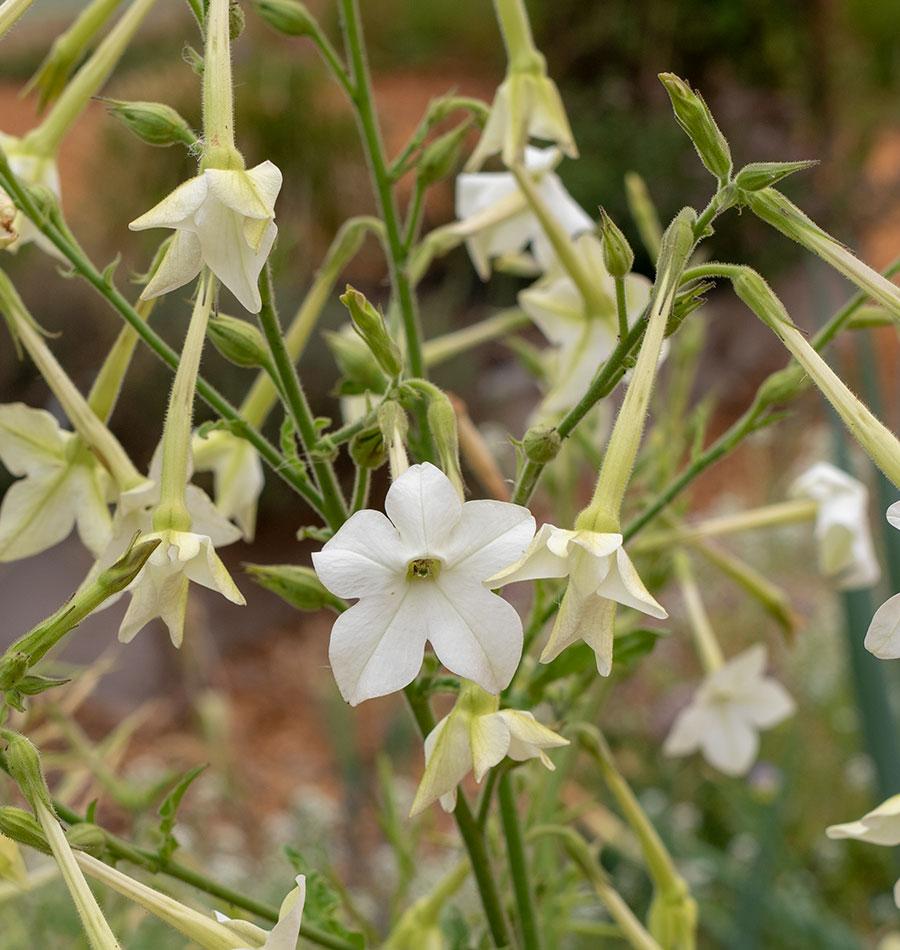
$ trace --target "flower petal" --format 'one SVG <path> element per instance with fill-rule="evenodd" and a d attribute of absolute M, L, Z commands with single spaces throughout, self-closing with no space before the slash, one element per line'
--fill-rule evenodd
<path fill-rule="evenodd" d="M 0 460 L 12 475 L 21 476 L 49 467 L 55 468 L 65 461 L 66 446 L 73 437 L 72 433 L 63 430 L 56 419 L 47 411 L 30 407 L 21 403 L 0 405 Z"/>
<path fill-rule="evenodd" d="M 553 763 L 543 755 L 542 749 L 562 747 L 570 744 L 569 741 L 552 730 L 540 723 L 530 711 L 509 709 L 504 709 L 497 713 L 507 724 L 511 738 L 509 749 L 507 753 L 510 758 L 516 761 L 522 761 L 532 758 L 540 758 L 553 771 Z"/>
<path fill-rule="evenodd" d="M 131 230 L 140 230 L 164 227 L 169 228 L 178 228 L 197 211 L 206 199 L 208 192 L 208 182 L 206 176 L 201 174 L 181 184 L 155 206 L 129 224 Z"/>
<path fill-rule="evenodd" d="M 900 501 L 893 503 L 887 510 L 886 515 L 887 521 L 895 528 L 900 529 Z"/>
<path fill-rule="evenodd" d="M 754 684 L 752 691 L 738 698 L 735 707 L 744 718 L 758 728 L 772 728 L 793 714 L 796 708 L 795 703 L 787 691 L 776 679 L 764 678 Z"/>
<path fill-rule="evenodd" d="M 456 788 L 473 767 L 467 717 L 451 714 L 440 721 L 426 738 L 424 746 L 426 767 L 410 812 L 410 817 L 416 816 L 440 798 L 442 806 L 449 811 L 455 803 Z"/>
<path fill-rule="evenodd" d="M 403 547 L 414 557 L 428 555 L 439 556 L 448 545 L 451 533 L 459 521 L 462 511 L 462 503 L 451 481 L 440 469 L 427 462 L 413 465 L 392 484 L 385 499 L 385 512 L 398 530 Z"/>
<path fill-rule="evenodd" d="M 502 586 L 506 584 L 536 579 L 565 577 L 570 571 L 567 558 L 550 551 L 547 544 L 558 529 L 549 524 L 543 524 L 519 560 L 500 571 L 485 582 L 492 586 Z"/>
<path fill-rule="evenodd" d="M 900 794 L 890 797 L 864 816 L 860 821 L 830 826 L 826 830 L 827 836 L 832 839 L 853 838 L 875 844 L 886 846 L 900 845 Z"/>
<path fill-rule="evenodd" d="M 598 672 L 602 676 L 608 676 L 612 670 L 616 605 L 614 601 L 590 593 L 586 593 L 570 582 L 563 597 L 550 637 L 540 656 L 540 662 L 549 663 L 568 647 L 582 639 L 594 651 Z"/>
<path fill-rule="evenodd" d="M 893 596 L 880 606 L 874 615 L 867 631 L 864 643 L 867 650 L 878 658 L 887 660 L 900 659 L 900 593 Z"/>
<path fill-rule="evenodd" d="M 164 255 L 155 272 L 141 293 L 142 299 L 150 299 L 170 292 L 190 282 L 199 274 L 203 263 L 200 240 L 194 232 L 187 230 L 178 230 L 172 238 Z"/>
<path fill-rule="evenodd" d="M 626 606 L 631 607 L 657 619 L 664 619 L 668 617 L 667 612 L 646 589 L 624 548 L 618 547 L 615 561 L 609 572 L 597 588 L 598 594 Z"/>
<path fill-rule="evenodd" d="M 499 763 L 506 756 L 510 746 L 511 734 L 508 724 L 504 718 L 497 713 L 485 715 L 473 716 L 470 728 L 470 737 L 474 776 L 477 783 L 481 782 L 488 771 Z"/>
<path fill-rule="evenodd" d="M 271 161 L 266 161 L 248 171 L 209 169 L 206 172 L 210 195 L 240 216 L 256 219 L 271 219 L 274 215 L 274 204 L 282 185 L 282 173 Z"/>
<path fill-rule="evenodd" d="M 356 598 L 386 593 L 403 580 L 409 558 L 401 543 L 398 531 L 385 515 L 377 511 L 367 509 L 354 513 L 324 546 L 322 550 L 312 555 L 313 564 L 322 583 L 333 593 L 341 597 Z"/>
<path fill-rule="evenodd" d="M 246 604 L 245 598 L 237 587 L 226 567 L 217 554 L 209 537 L 194 535 L 199 541 L 199 551 L 184 562 L 184 574 L 190 580 L 219 593 L 231 602 L 242 606 Z M 171 532 L 175 535 L 182 535 L 182 532 Z"/>
<path fill-rule="evenodd" d="M 535 521 L 529 510 L 521 506 L 494 500 L 467 501 L 463 506 L 460 519 L 442 552 L 444 561 L 443 569 L 465 574 L 480 583 L 520 558 L 534 535 Z"/>
<path fill-rule="evenodd" d="M 279 915 L 279 920 L 270 932 L 261 950 L 295 950 L 298 942 L 306 896 L 306 875 L 298 875 L 295 880 L 297 886 L 288 894 L 282 904 Z"/>
<path fill-rule="evenodd" d="M 76 510 L 69 492 L 72 465 L 47 470 L 15 482 L 7 491 L 0 506 L 0 562 L 14 561 L 42 552 L 65 539 L 71 532 L 75 524 Z"/>
<path fill-rule="evenodd" d="M 715 722 L 710 722 L 700 739 L 702 753 L 710 765 L 730 776 L 737 776 L 745 774 L 755 762 L 759 745 L 758 735 L 755 729 L 740 717 L 738 713 L 726 704 L 722 704 L 717 711 Z"/>
<path fill-rule="evenodd" d="M 712 725 L 710 710 L 705 706 L 692 702 L 678 713 L 663 746 L 664 754 L 675 757 L 689 755 L 699 749 L 704 735 Z"/>

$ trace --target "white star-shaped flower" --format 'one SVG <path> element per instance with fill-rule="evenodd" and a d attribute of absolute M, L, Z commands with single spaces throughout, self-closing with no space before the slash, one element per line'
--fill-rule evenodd
<path fill-rule="evenodd" d="M 557 415 L 573 407 L 584 394 L 599 369 L 616 347 L 618 335 L 614 280 L 605 267 L 602 244 L 593 233 L 587 232 L 576 237 L 573 243 L 585 270 L 596 284 L 600 299 L 604 298 L 608 306 L 601 312 L 593 312 L 587 308 L 584 299 L 569 275 L 557 264 L 534 284 L 519 294 L 518 299 L 521 307 L 553 345 L 548 364 L 549 389 L 541 407 L 542 414 Z M 641 275 L 629 274 L 624 279 L 627 314 L 631 324 L 641 315 L 650 300 L 651 282 Z"/>
<path fill-rule="evenodd" d="M 839 589 L 846 590 L 869 587 L 878 582 L 880 570 L 873 546 L 868 517 L 868 490 L 864 484 L 831 464 L 820 461 L 795 480 L 791 488 L 791 494 L 812 499 L 818 506 L 815 528 L 821 572 L 827 576 L 834 578 Z"/>
<path fill-rule="evenodd" d="M 623 536 L 618 533 L 604 533 L 587 530 L 568 530 L 544 524 L 521 559 L 489 579 L 492 586 L 536 579 L 569 577 L 569 583 L 548 641 L 540 657 L 541 662 L 548 663 L 577 640 L 584 640 L 595 653 L 598 671 L 603 677 L 610 674 L 612 666 L 615 608 L 616 603 L 635 609 L 658 619 L 665 619 L 668 614 L 646 589 L 623 546 Z"/>
<path fill-rule="evenodd" d="M 765 675 L 767 652 L 764 645 L 756 644 L 724 664 L 705 679 L 686 708 L 679 713 L 665 742 L 664 753 L 671 756 L 685 756 L 699 749 L 709 764 L 728 775 L 736 776 L 745 774 L 756 760 L 759 744 L 759 730 L 773 728 L 794 712 L 794 702 L 781 684 Z"/>
<path fill-rule="evenodd" d="M 76 526 L 83 544 L 97 556 L 109 540 L 111 521 L 108 505 L 112 484 L 106 471 L 77 435 L 62 429 L 51 413 L 16 403 L 0 406 L 0 459 L 11 474 L 22 477 L 7 490 L 0 508 L 0 561 L 11 561 L 34 555 L 64 540 Z"/>
<path fill-rule="evenodd" d="M 826 830 L 827 836 L 832 839 L 842 839 L 851 838 L 878 845 L 891 847 L 900 845 L 900 793 L 889 798 L 857 821 L 829 826 Z M 896 905 L 900 908 L 900 879 L 894 886 L 894 898 Z"/>
<path fill-rule="evenodd" d="M 336 618 L 328 650 L 333 672 L 342 695 L 351 705 L 401 689 L 413 680 L 421 667 L 426 641 L 431 643 L 439 660 L 450 670 L 496 693 L 508 685 L 522 655 L 522 623 L 512 605 L 491 592 L 485 581 L 520 555 L 534 534 L 534 520 L 527 508 L 498 501 L 484 500 L 462 502 L 449 477 L 429 463 L 411 466 L 390 487 L 385 502 L 385 513 L 367 509 L 354 514 L 312 559 L 321 582 L 335 595 L 360 601 Z"/>
<path fill-rule="evenodd" d="M 511 172 L 460 174 L 456 181 L 456 213 L 460 223 L 455 226 L 466 238 L 466 246 L 475 268 L 482 280 L 489 279 L 492 259 L 518 254 L 529 246 L 540 270 L 546 271 L 556 259 L 550 244 Z M 525 155 L 525 166 L 528 172 L 537 176 L 536 187 L 542 199 L 570 237 L 593 229 L 594 222 L 569 194 L 553 170 L 560 157 L 556 149 L 527 148 Z"/>
<path fill-rule="evenodd" d="M 247 921 L 234 921 L 217 911 L 216 917 L 220 923 L 224 923 L 235 932 L 239 939 L 251 938 L 252 946 L 236 948 L 239 950 L 295 950 L 299 939 L 306 894 L 306 875 L 298 875 L 295 880 L 297 885 L 285 898 L 280 909 L 278 922 L 271 931 L 267 932 Z M 264 938 L 264 943 L 258 942 Z"/>
<path fill-rule="evenodd" d="M 476 782 L 480 783 L 487 772 L 507 756 L 515 761 L 525 761 L 537 757 L 545 767 L 553 771 L 555 766 L 544 750 L 569 745 L 568 741 L 537 721 L 531 712 L 513 709 L 499 709 L 499 699 L 475 686 L 466 686 L 452 712 L 439 722 L 426 738 L 424 745 L 426 767 L 410 813 L 411 818 L 439 799 L 444 811 L 452 811 L 456 804 L 457 786 L 469 772 L 474 772 Z"/>
<path fill-rule="evenodd" d="M 44 187 L 59 199 L 61 194 L 60 181 L 57 164 L 55 157 L 37 154 L 22 147 L 20 139 L 0 132 L 0 146 L 6 154 L 12 171 L 21 182 L 28 187 Z M 52 242 L 39 230 L 35 224 L 18 211 L 11 222 L 6 225 L 7 237 L 3 245 L 7 250 L 16 251 L 25 244 L 34 242 L 44 251 L 52 256 L 60 258 L 61 254 Z"/>
<path fill-rule="evenodd" d="M 258 453 L 251 443 L 225 430 L 216 430 L 203 437 L 196 435 L 193 440 L 194 467 L 197 471 L 213 471 L 216 508 L 224 517 L 236 521 L 246 541 L 252 541 L 255 533 L 258 500 L 264 486 L 264 474 L 261 460 Z"/>
<path fill-rule="evenodd" d="M 255 313 L 262 308 L 257 284 L 259 276 L 275 240 L 277 228 L 274 222 L 274 204 L 282 184 L 282 173 L 272 162 L 266 161 L 251 169 L 207 169 L 181 185 L 154 207 L 129 225 L 132 230 L 171 228 L 176 232 L 157 270 L 141 295 L 147 299 L 169 292 L 191 282 L 206 265 L 248 310 Z"/>
<path fill-rule="evenodd" d="M 865 646 L 872 654 L 881 659 L 900 659 L 900 591 L 888 599 L 875 613 L 868 629 L 865 640 Z M 886 516 L 889 523 L 900 531 L 900 501 L 894 503 L 888 508 Z"/>

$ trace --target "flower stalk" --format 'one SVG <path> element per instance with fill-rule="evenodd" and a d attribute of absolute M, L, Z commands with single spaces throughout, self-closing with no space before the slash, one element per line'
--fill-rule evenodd
<path fill-rule="evenodd" d="M 0 39 L 4 36 L 18 21 L 27 11 L 30 7 L 33 0 L 5 0 L 0 6 Z"/>
<path fill-rule="evenodd" d="M 204 136 L 202 168 L 240 169 L 244 167 L 243 159 L 235 146 L 233 90 L 229 14 L 230 0 L 210 0 L 206 21 L 206 39 L 203 78 L 203 122 Z"/>
<path fill-rule="evenodd" d="M 677 577 L 697 652 L 705 673 L 712 674 L 724 664 L 724 656 L 704 605 L 696 579 L 688 557 L 682 549 L 676 549 L 673 553 L 673 566 Z"/>

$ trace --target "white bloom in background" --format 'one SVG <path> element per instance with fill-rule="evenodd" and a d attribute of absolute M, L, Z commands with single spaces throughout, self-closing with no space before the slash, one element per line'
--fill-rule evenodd
<path fill-rule="evenodd" d="M 360 601 L 338 617 L 332 629 L 329 652 L 333 673 L 343 696 L 351 705 L 401 689 L 413 680 L 421 667 L 426 641 L 431 643 L 439 660 L 450 670 L 496 693 L 508 685 L 522 655 L 522 623 L 515 609 L 485 585 L 491 576 L 521 555 L 534 533 L 534 520 L 527 508 L 498 501 L 480 500 L 463 503 L 449 478 L 429 463 L 412 466 L 391 484 L 385 502 L 385 513 L 367 509 L 354 514 L 312 559 L 321 582 L 335 595 Z"/>
<path fill-rule="evenodd" d="M 0 406 L 0 459 L 12 475 L 21 477 L 7 490 L 0 507 L 0 561 L 11 561 L 36 554 L 64 540 L 76 526 L 83 544 L 97 556 L 109 540 L 111 521 L 108 505 L 112 484 L 107 472 L 76 434 L 62 429 L 55 418 L 48 412 L 16 403 Z"/>
<path fill-rule="evenodd" d="M 888 599 L 875 613 L 868 629 L 865 640 L 865 646 L 872 654 L 881 659 L 900 659 L 900 591 Z M 888 508 L 886 516 L 889 523 L 900 531 L 900 500 Z"/>
<path fill-rule="evenodd" d="M 59 199 L 61 194 L 59 173 L 55 157 L 36 154 L 23 149 L 18 138 L 0 132 L 0 146 L 6 154 L 12 171 L 21 182 L 29 188 L 44 187 Z M 45 252 L 57 258 L 61 257 L 60 253 L 53 243 L 27 218 L 22 213 L 17 211 L 12 222 L 7 226 L 9 241 L 5 241 L 3 245 L 7 250 L 16 251 L 22 246 L 33 241 Z"/>
<path fill-rule="evenodd" d="M 306 875 L 298 875 L 295 880 L 297 886 L 285 897 L 280 909 L 278 922 L 268 934 L 260 928 L 246 921 L 233 921 L 221 913 L 216 912 L 217 920 L 232 929 L 240 939 L 249 937 L 252 942 L 250 946 L 237 948 L 237 950 L 295 950 L 299 939 L 306 894 Z M 260 944 L 259 940 L 264 937 L 264 943 Z"/>
<path fill-rule="evenodd" d="M 247 310 L 259 313 L 261 303 L 257 281 L 276 237 L 277 228 L 274 222 L 274 204 L 282 184 L 282 173 L 273 163 L 266 161 L 249 170 L 208 169 L 181 185 L 154 207 L 128 225 L 133 230 L 172 228 L 176 232 L 155 274 L 142 293 L 142 297 L 149 298 L 167 293 L 192 281 L 206 264 Z"/>
<path fill-rule="evenodd" d="M 466 236 L 466 246 L 475 268 L 482 280 L 489 279 L 492 259 L 518 254 L 529 246 L 540 270 L 547 270 L 555 261 L 555 254 L 536 217 L 530 209 L 513 175 L 509 172 L 461 174 L 456 181 L 456 213 L 460 223 L 455 227 Z M 528 148 L 525 154 L 525 168 L 537 177 L 536 187 L 544 202 L 570 237 L 593 229 L 595 223 L 568 193 L 553 169 L 559 160 L 559 152 L 553 148 L 544 149 Z"/>
<path fill-rule="evenodd" d="M 531 712 L 512 709 L 499 709 L 499 699 L 475 686 L 466 686 L 452 712 L 439 722 L 426 738 L 424 746 L 426 767 L 410 813 L 411 818 L 439 799 L 444 810 L 449 812 L 455 808 L 457 786 L 469 772 L 474 772 L 475 781 L 480 783 L 487 772 L 507 756 L 517 762 L 537 758 L 550 770 L 556 768 L 544 750 L 569 745 L 568 740 L 539 723 Z"/>
<path fill-rule="evenodd" d="M 541 662 L 548 663 L 569 646 L 583 639 L 595 653 L 598 671 L 603 677 L 610 674 L 612 666 L 615 608 L 616 603 L 635 609 L 658 619 L 665 619 L 668 614 L 646 589 L 623 546 L 623 536 L 618 533 L 603 533 L 586 530 L 568 530 L 544 524 L 520 560 L 489 579 L 493 586 L 534 579 L 569 577 L 569 583 L 548 641 L 540 657 Z"/>
<path fill-rule="evenodd" d="M 846 590 L 869 587 L 878 582 L 880 570 L 875 554 L 868 517 L 868 490 L 864 484 L 831 464 L 820 461 L 796 479 L 791 488 L 791 494 L 812 499 L 818 506 L 815 529 L 821 571 L 827 576 L 834 578 L 839 589 Z"/>
<path fill-rule="evenodd" d="M 900 793 L 888 799 L 857 821 L 829 826 L 826 830 L 827 836 L 832 839 L 843 839 L 850 838 L 878 845 L 893 847 L 900 844 Z M 894 901 L 900 908 L 900 879 L 894 886 Z"/>
<path fill-rule="evenodd" d="M 518 295 L 520 307 L 537 325 L 553 346 L 548 363 L 549 389 L 540 410 L 552 415 L 565 412 L 577 403 L 602 365 L 613 351 L 618 341 L 617 312 L 615 298 L 615 281 L 606 270 L 601 242 L 592 232 L 586 232 L 575 238 L 574 245 L 585 270 L 597 285 L 598 296 L 607 298 L 608 307 L 601 313 L 590 312 L 575 283 L 557 263 L 537 282 Z M 642 275 L 630 274 L 624 278 L 627 313 L 631 324 L 639 317 L 649 302 L 652 283 Z"/>
<path fill-rule="evenodd" d="M 212 542 L 208 536 L 189 531 L 168 530 L 146 534 L 145 538 L 160 538 L 160 542 L 135 579 L 126 589 L 131 595 L 131 601 L 119 629 L 119 641 L 129 643 L 145 625 L 158 616 L 167 626 L 173 646 L 180 647 L 183 640 L 184 625 L 190 581 L 218 592 L 232 603 L 244 606 L 245 600 L 215 550 Z"/>
<path fill-rule="evenodd" d="M 767 652 L 764 644 L 756 644 L 727 662 L 706 677 L 687 707 L 679 713 L 665 742 L 664 753 L 671 756 L 684 756 L 699 750 L 710 765 L 730 776 L 744 775 L 757 758 L 760 730 L 774 727 L 792 714 L 795 708 L 794 702 L 781 684 L 765 675 Z"/>
<path fill-rule="evenodd" d="M 194 466 L 197 471 L 213 471 L 214 480 L 215 505 L 221 515 L 237 523 L 245 540 L 252 541 L 255 533 L 258 500 L 264 486 L 264 474 L 261 460 L 258 453 L 251 443 L 226 430 L 215 430 L 203 438 L 196 434 L 192 442 Z"/>

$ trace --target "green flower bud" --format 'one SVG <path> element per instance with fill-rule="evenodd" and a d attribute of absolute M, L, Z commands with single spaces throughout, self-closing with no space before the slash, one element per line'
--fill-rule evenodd
<path fill-rule="evenodd" d="M 743 191 L 756 191 L 773 185 L 789 175 L 815 166 L 818 162 L 814 160 L 802 160 L 790 162 L 770 162 L 752 163 L 745 166 L 735 175 L 734 186 Z"/>
<path fill-rule="evenodd" d="M 716 123 L 708 107 L 700 94 L 692 90 L 688 84 L 672 73 L 661 73 L 659 77 L 670 97 L 676 118 L 693 143 L 705 167 L 723 184 L 729 180 L 732 169 L 732 160 L 728 143 Z"/>
<path fill-rule="evenodd" d="M 71 681 L 69 678 L 62 678 L 50 677 L 37 674 L 29 674 L 21 678 L 15 685 L 16 691 L 22 694 L 31 696 L 38 695 L 50 689 L 64 685 Z"/>
<path fill-rule="evenodd" d="M 732 282 L 736 295 L 761 319 L 771 328 L 777 332 L 782 323 L 793 327 L 793 322 L 781 301 L 763 278 L 755 271 L 747 267 L 740 267 L 732 278 Z"/>
<path fill-rule="evenodd" d="M 463 498 L 465 491 L 459 458 L 459 445 L 457 416 L 448 397 L 436 387 L 429 387 L 433 389 L 428 400 L 427 413 L 428 426 L 438 452 L 440 466 Z"/>
<path fill-rule="evenodd" d="M 3 730 L 3 736 L 7 743 L 6 760 L 9 773 L 30 805 L 36 809 L 38 802 L 53 811 L 50 795 L 42 770 L 39 753 L 36 748 L 25 736 L 8 730 Z"/>
<path fill-rule="evenodd" d="M 245 568 L 256 583 L 275 594 L 295 608 L 304 612 L 313 612 L 327 608 L 339 613 L 346 609 L 346 603 L 331 593 L 322 585 L 313 569 L 298 565 L 273 565 L 245 564 Z"/>
<path fill-rule="evenodd" d="M 102 99 L 110 113 L 124 123 L 126 127 L 147 144 L 160 147 L 167 147 L 177 144 L 182 144 L 190 148 L 197 144 L 197 137 L 188 124 L 175 109 L 162 103 L 138 101 L 131 102 L 113 99 Z"/>
<path fill-rule="evenodd" d="M 369 391 L 381 394 L 387 389 L 388 381 L 366 344 L 348 329 L 348 332 L 324 332 L 323 336 L 341 372 L 351 387 L 348 391 L 357 393 Z"/>
<path fill-rule="evenodd" d="M 0 833 L 13 840 L 44 853 L 50 853 L 49 845 L 40 824 L 32 814 L 22 809 L 10 806 L 0 807 Z"/>
<path fill-rule="evenodd" d="M 354 464 L 361 468 L 373 470 L 381 467 L 387 459 L 387 453 L 384 436 L 378 425 L 363 430 L 355 435 L 349 444 L 349 453 Z"/>
<path fill-rule="evenodd" d="M 238 0 L 231 0 L 229 7 L 229 38 L 233 42 L 239 38 L 243 31 L 245 26 L 245 14 Z"/>
<path fill-rule="evenodd" d="M 467 121 L 460 124 L 455 128 L 436 139 L 423 149 L 422 155 L 418 167 L 418 177 L 423 184 L 430 185 L 450 175 L 457 166 L 462 145 L 471 123 Z"/>
<path fill-rule="evenodd" d="M 662 236 L 656 270 L 658 275 L 664 274 L 667 270 L 673 274 L 680 275 L 695 246 L 694 227 L 696 220 L 696 212 L 691 207 L 685 207 L 675 217 L 665 231 Z"/>
<path fill-rule="evenodd" d="M 314 34 L 316 30 L 316 22 L 303 3 L 298 0 L 254 0 L 253 4 L 256 11 L 273 29 L 290 36 L 306 36 Z"/>
<path fill-rule="evenodd" d="M 96 580 L 96 585 L 102 592 L 104 599 L 125 589 L 135 578 L 160 542 L 159 538 L 136 537 L 122 556 L 112 565 L 101 573 Z"/>
<path fill-rule="evenodd" d="M 666 336 L 670 336 L 678 330 L 685 319 L 692 313 L 706 303 L 706 293 L 715 287 L 714 281 L 698 281 L 678 293 L 673 303 L 672 312 L 667 323 Z"/>
<path fill-rule="evenodd" d="M 783 369 L 772 373 L 759 387 L 756 398 L 761 405 L 768 406 L 781 404 L 789 401 L 809 386 L 809 379 L 799 365 L 793 364 Z"/>
<path fill-rule="evenodd" d="M 88 822 L 73 824 L 66 833 L 66 837 L 73 848 L 91 854 L 95 857 L 100 857 L 106 848 L 106 836 L 102 828 Z"/>
<path fill-rule="evenodd" d="M 610 275 L 621 278 L 630 273 L 634 262 L 634 253 L 626 237 L 602 207 L 601 209 L 600 234 L 602 242 L 604 262 Z"/>
<path fill-rule="evenodd" d="M 389 400 L 378 406 L 377 416 L 378 424 L 382 434 L 388 455 L 392 479 L 395 479 L 407 469 L 409 464 L 405 449 L 409 425 L 406 413 L 401 405 L 397 401 Z"/>
<path fill-rule="evenodd" d="M 560 450 L 562 443 L 558 430 L 554 427 L 537 425 L 530 428 L 525 434 L 522 443 L 526 458 L 530 461 L 541 464 L 546 464 L 552 461 Z"/>
<path fill-rule="evenodd" d="M 267 367 L 270 363 L 269 350 L 259 329 L 247 321 L 222 314 L 217 314 L 208 320 L 207 335 L 219 353 L 226 359 L 240 367 L 253 368 Z"/>
<path fill-rule="evenodd" d="M 402 360 L 399 348 L 389 334 L 382 314 L 373 307 L 363 294 L 348 284 L 344 293 L 339 298 L 349 311 L 354 328 L 366 344 L 380 366 L 389 377 L 398 377 L 402 370 Z"/>

